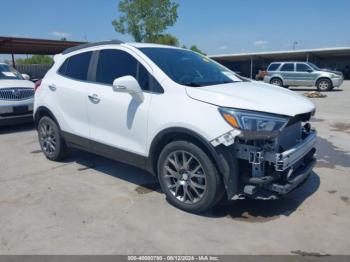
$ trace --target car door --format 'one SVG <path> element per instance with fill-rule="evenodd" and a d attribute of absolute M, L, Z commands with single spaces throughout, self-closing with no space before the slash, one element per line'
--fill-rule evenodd
<path fill-rule="evenodd" d="M 94 83 L 90 90 L 90 98 L 88 104 L 88 111 L 90 126 L 90 135 L 93 150 L 104 155 L 129 163 L 135 164 L 146 155 L 146 146 L 148 115 L 149 108 L 152 97 L 152 93 L 144 90 L 144 99 L 141 101 L 129 93 L 114 91 L 112 84 L 115 79 L 123 76 L 130 75 L 134 77 L 139 81 L 141 88 L 147 89 L 149 73 L 151 69 L 146 63 L 142 64 L 122 46 L 117 49 L 105 49 L 98 51 L 95 74 Z"/>
<path fill-rule="evenodd" d="M 92 56 L 92 52 L 85 52 L 68 57 L 59 69 L 57 74 L 55 74 L 55 79 L 50 78 L 50 82 L 48 84 L 48 90 L 55 98 L 47 102 L 50 108 L 53 112 L 58 121 L 63 132 L 69 133 L 65 135 L 72 135 L 87 139 L 89 138 L 89 126 L 87 112 L 87 103 L 86 99 L 88 94 L 88 86 L 92 84 L 87 83 L 89 67 Z"/>
<path fill-rule="evenodd" d="M 281 77 L 282 75 L 284 85 L 295 85 L 296 82 L 295 65 L 294 63 L 284 63 L 281 68 L 280 71 Z"/>
<path fill-rule="evenodd" d="M 296 66 L 296 72 L 298 80 L 298 84 L 300 85 L 313 86 L 317 77 L 317 73 L 315 73 L 313 69 L 308 65 L 304 63 L 297 63 Z"/>

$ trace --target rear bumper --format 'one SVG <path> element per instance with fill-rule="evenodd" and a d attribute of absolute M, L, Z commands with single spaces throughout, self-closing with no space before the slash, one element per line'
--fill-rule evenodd
<path fill-rule="evenodd" d="M 271 77 L 267 75 L 263 77 L 265 78 L 262 80 L 266 83 L 270 83 Z"/>

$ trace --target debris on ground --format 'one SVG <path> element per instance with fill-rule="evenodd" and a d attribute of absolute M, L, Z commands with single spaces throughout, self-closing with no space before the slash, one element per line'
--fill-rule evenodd
<path fill-rule="evenodd" d="M 311 98 L 323 98 L 328 96 L 324 94 L 316 91 L 312 91 L 310 92 L 304 93 L 303 95 L 308 97 Z"/>

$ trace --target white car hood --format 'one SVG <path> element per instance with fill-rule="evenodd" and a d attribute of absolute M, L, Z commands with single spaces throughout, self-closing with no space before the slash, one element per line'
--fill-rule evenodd
<path fill-rule="evenodd" d="M 306 113 L 315 110 L 314 104 L 307 98 L 287 89 L 267 84 L 256 82 L 236 82 L 234 83 L 226 84 L 202 87 L 186 87 L 186 89 L 188 96 L 194 99 L 219 106 L 239 109 L 243 109 L 277 114 L 289 116 L 294 116 L 302 113 Z"/>
<path fill-rule="evenodd" d="M 30 81 L 26 80 L 0 80 L 0 89 L 3 88 L 11 88 L 15 87 L 24 88 L 34 88 L 34 83 Z"/>

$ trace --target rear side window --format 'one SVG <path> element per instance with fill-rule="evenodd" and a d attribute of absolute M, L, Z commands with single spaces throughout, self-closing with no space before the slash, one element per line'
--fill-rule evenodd
<path fill-rule="evenodd" d="M 267 71 L 276 71 L 280 65 L 281 64 L 277 64 L 275 63 L 276 64 L 272 64 L 268 67 Z"/>
<path fill-rule="evenodd" d="M 308 65 L 300 63 L 297 63 L 296 70 L 296 71 L 301 72 L 307 72 L 308 70 L 312 70 L 311 69 Z"/>
<path fill-rule="evenodd" d="M 86 52 L 76 55 L 72 56 L 66 59 L 67 60 L 63 63 L 58 72 L 62 75 L 75 79 L 80 80 L 86 81 L 87 80 L 88 72 L 90 61 L 92 54 L 92 52 Z"/>
<path fill-rule="evenodd" d="M 294 63 L 287 63 L 282 66 L 281 71 L 294 71 Z"/>

